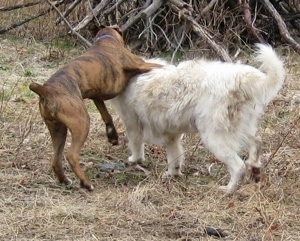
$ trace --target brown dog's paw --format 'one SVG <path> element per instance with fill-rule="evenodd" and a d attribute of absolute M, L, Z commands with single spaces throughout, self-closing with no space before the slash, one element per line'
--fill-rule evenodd
<path fill-rule="evenodd" d="M 106 134 L 109 142 L 113 145 L 117 145 L 119 144 L 118 139 L 118 135 L 116 130 L 114 126 L 113 125 L 111 126 L 112 125 L 107 125 L 106 128 Z"/>
<path fill-rule="evenodd" d="M 117 145 L 119 144 L 118 137 L 117 133 L 116 132 L 114 133 L 107 133 L 107 137 L 110 144 L 111 143 L 113 145 Z"/>
<path fill-rule="evenodd" d="M 62 176 L 58 176 L 59 181 L 62 185 L 63 184 L 67 186 L 72 185 L 72 180 L 63 175 Z"/>
<path fill-rule="evenodd" d="M 66 177 L 65 176 L 63 183 L 66 185 L 72 185 L 72 180 Z"/>
<path fill-rule="evenodd" d="M 87 189 L 89 191 L 93 191 L 94 189 L 93 185 L 89 184 L 84 184 L 81 180 L 80 182 L 80 186 L 83 188 Z"/>
<path fill-rule="evenodd" d="M 118 145 L 119 144 L 118 139 L 114 140 L 116 139 L 109 139 L 109 142 L 113 145 Z"/>

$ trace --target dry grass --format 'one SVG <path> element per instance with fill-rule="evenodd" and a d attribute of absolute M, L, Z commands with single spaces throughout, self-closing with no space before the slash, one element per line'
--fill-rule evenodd
<path fill-rule="evenodd" d="M 78 181 L 65 162 L 66 173 L 75 182 L 69 187 L 59 185 L 50 168 L 52 149 L 49 134 L 39 115 L 36 96 L 28 90 L 28 84 L 32 81 L 44 82 L 60 66 L 74 56 L 84 51 L 79 47 L 72 49 L 71 44 L 57 41 L 50 44 L 42 44 L 31 39 L 14 39 L 9 36 L 0 36 L 0 182 L 0 240 L 186 240 L 215 240 L 215 238 L 204 235 L 204 226 L 212 226 L 223 230 L 229 235 L 223 240 L 253 241 L 268 240 L 300 240 L 300 182 L 299 178 L 300 162 L 300 92 L 299 71 L 300 57 L 284 48 L 280 50 L 284 56 L 288 73 L 285 86 L 276 100 L 269 106 L 261 123 L 261 131 L 263 142 L 263 153 L 265 159 L 271 158 L 264 170 L 262 182 L 255 184 L 247 178 L 239 190 L 231 196 L 225 196 L 217 190 L 217 186 L 228 180 L 228 174 L 224 166 L 217 164 L 213 166 L 211 175 L 207 175 L 207 167 L 214 158 L 202 147 L 197 136 L 185 136 L 184 141 L 186 150 L 187 164 L 185 169 L 186 177 L 161 184 L 160 177 L 166 167 L 164 150 L 153 146 L 146 146 L 147 164 L 152 174 L 149 178 L 137 171 L 129 170 L 110 173 L 103 173 L 98 170 L 99 163 L 125 161 L 128 156 L 128 151 L 123 126 L 116 115 L 115 120 L 121 139 L 121 145 L 114 147 L 110 146 L 106 140 L 104 126 L 100 116 L 90 102 L 86 102 L 91 118 L 91 127 L 89 137 L 82 151 L 82 164 L 96 188 L 93 194 L 79 188 Z"/>

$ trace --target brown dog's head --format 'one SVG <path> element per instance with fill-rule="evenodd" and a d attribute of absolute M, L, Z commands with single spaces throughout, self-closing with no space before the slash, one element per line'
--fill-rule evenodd
<path fill-rule="evenodd" d="M 117 40 L 120 44 L 124 45 L 124 41 L 122 35 L 121 29 L 117 25 L 114 25 L 110 26 L 103 26 L 99 27 L 101 28 L 96 35 L 95 40 L 96 41 L 102 38 L 111 37 Z"/>

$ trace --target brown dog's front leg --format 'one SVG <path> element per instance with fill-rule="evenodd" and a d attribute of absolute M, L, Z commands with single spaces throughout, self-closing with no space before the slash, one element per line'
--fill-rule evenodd
<path fill-rule="evenodd" d="M 113 120 L 107 109 L 105 104 L 103 100 L 97 99 L 93 99 L 94 102 L 97 108 L 100 113 L 103 120 L 106 126 L 106 134 L 109 142 L 113 145 L 117 145 L 118 143 L 118 135 L 114 125 Z"/>

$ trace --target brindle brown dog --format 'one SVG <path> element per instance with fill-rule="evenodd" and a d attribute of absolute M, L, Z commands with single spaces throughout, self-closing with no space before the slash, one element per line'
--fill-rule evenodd
<path fill-rule="evenodd" d="M 66 157 L 73 171 L 80 180 L 81 186 L 91 191 L 94 189 L 90 182 L 82 170 L 79 163 L 79 152 L 85 141 L 88 135 L 90 122 L 88 112 L 82 99 L 88 98 L 93 100 L 103 119 L 106 125 L 106 131 L 108 139 L 112 144 L 117 144 L 118 138 L 111 115 L 107 111 L 104 101 L 113 98 L 125 88 L 131 77 L 139 73 L 147 72 L 160 65 L 149 64 L 145 62 L 139 57 L 133 54 L 125 48 L 123 39 L 120 33 L 116 27 L 107 27 L 102 29 L 98 32 L 94 43 L 86 52 L 63 67 L 53 75 L 42 85 L 35 83 L 31 83 L 29 88 L 40 96 L 39 106 L 41 115 L 45 123 L 49 130 L 53 143 L 54 155 L 52 163 L 53 170 L 61 183 L 69 184 L 70 180 L 65 176 L 62 165 L 63 151 L 65 144 L 68 128 L 71 134 L 71 145 L 66 155 Z"/>

